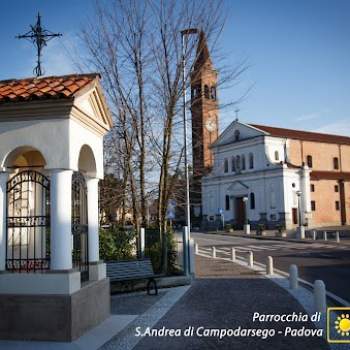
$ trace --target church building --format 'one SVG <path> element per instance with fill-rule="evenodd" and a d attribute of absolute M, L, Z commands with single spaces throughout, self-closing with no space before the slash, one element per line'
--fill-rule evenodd
<path fill-rule="evenodd" d="M 212 171 L 202 178 L 202 196 L 203 224 L 209 226 L 220 218 L 218 214 L 222 214 L 226 223 L 231 223 L 237 228 L 241 228 L 247 219 L 253 227 L 262 223 L 268 228 L 282 226 L 291 229 L 301 224 L 310 227 L 334 226 L 350 224 L 350 137 L 325 134 L 243 123 L 235 119 L 210 147 L 213 153 L 214 163 Z"/>
<path fill-rule="evenodd" d="M 248 221 L 253 227 L 262 224 L 268 228 L 283 227 L 291 230 L 301 224 L 310 227 L 318 227 L 350 224 L 350 137 L 324 134 L 242 123 L 236 119 L 219 136 L 219 105 L 217 95 L 218 78 L 209 51 L 205 35 L 202 31 L 199 37 L 196 58 L 191 76 L 192 147 L 193 159 L 193 175 L 191 189 L 192 221 L 194 226 L 200 223 L 203 228 L 217 227 L 224 221 L 239 229 Z"/>

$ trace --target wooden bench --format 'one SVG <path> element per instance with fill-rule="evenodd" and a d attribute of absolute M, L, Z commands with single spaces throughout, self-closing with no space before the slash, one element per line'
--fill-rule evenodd
<path fill-rule="evenodd" d="M 114 261 L 110 261 L 106 262 L 107 268 L 107 277 L 109 277 L 111 282 L 118 282 L 125 283 L 133 281 L 142 280 L 148 280 L 147 285 L 147 294 L 151 296 L 151 287 L 153 286 L 154 291 L 153 295 L 158 295 L 158 289 L 155 277 L 157 277 L 154 273 L 152 264 L 150 259 L 145 258 L 145 259 L 132 260 Z"/>

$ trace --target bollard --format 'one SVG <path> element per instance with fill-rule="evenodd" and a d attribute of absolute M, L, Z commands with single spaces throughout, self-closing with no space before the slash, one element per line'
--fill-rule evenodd
<path fill-rule="evenodd" d="M 315 230 L 312 231 L 313 235 L 313 240 L 316 240 L 317 238 L 317 231 Z"/>
<path fill-rule="evenodd" d="M 272 275 L 274 274 L 273 267 L 273 258 L 270 256 L 267 257 L 266 271 L 267 275 Z"/>
<path fill-rule="evenodd" d="M 326 290 L 324 282 L 321 280 L 316 280 L 314 283 L 314 305 L 315 311 L 320 312 L 326 312 L 327 307 L 326 298 Z"/>
<path fill-rule="evenodd" d="M 145 255 L 145 228 L 141 228 L 140 231 L 140 254 L 143 259 Z"/>
<path fill-rule="evenodd" d="M 294 264 L 290 266 L 289 271 L 289 283 L 290 289 L 297 289 L 298 287 L 298 269 L 296 265 Z"/>
<path fill-rule="evenodd" d="M 235 248 L 231 248 L 231 259 L 233 262 L 236 261 L 236 253 Z"/>
<path fill-rule="evenodd" d="M 305 226 L 299 226 L 297 229 L 297 238 L 302 240 L 305 239 Z"/>
<path fill-rule="evenodd" d="M 249 267 L 253 267 L 254 265 L 253 252 L 251 251 L 249 252 L 248 261 L 248 265 Z"/>
<path fill-rule="evenodd" d="M 189 227 L 185 226 L 183 228 L 183 269 L 184 273 L 188 276 L 190 273 L 190 266 L 189 247 L 189 241 L 188 228 Z"/>
<path fill-rule="evenodd" d="M 324 235 L 322 236 L 324 236 L 324 240 L 327 241 L 327 231 L 324 231 Z"/>
<path fill-rule="evenodd" d="M 340 236 L 339 231 L 336 231 L 335 236 L 336 234 L 336 242 L 339 243 L 340 243 Z"/>
<path fill-rule="evenodd" d="M 190 267 L 189 269 L 192 276 L 195 274 L 195 246 L 194 241 L 193 239 L 189 239 L 189 263 Z"/>
<path fill-rule="evenodd" d="M 215 258 L 216 258 L 216 248 L 214 245 L 212 248 L 212 257 Z"/>
<path fill-rule="evenodd" d="M 195 244 L 195 254 L 197 255 L 199 252 L 199 246 L 196 242 Z"/>

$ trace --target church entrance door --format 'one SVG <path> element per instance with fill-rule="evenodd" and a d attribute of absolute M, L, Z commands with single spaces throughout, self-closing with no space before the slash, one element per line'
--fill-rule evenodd
<path fill-rule="evenodd" d="M 245 222 L 246 217 L 245 204 L 243 200 L 243 197 L 236 197 L 235 202 L 235 214 L 236 224 L 238 229 L 243 229 L 243 226 Z"/>
<path fill-rule="evenodd" d="M 296 225 L 298 224 L 298 213 L 297 208 L 292 208 L 292 216 L 293 224 Z"/>

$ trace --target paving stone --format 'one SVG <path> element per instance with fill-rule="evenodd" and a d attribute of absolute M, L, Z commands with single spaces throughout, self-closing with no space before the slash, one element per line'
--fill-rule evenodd
<path fill-rule="evenodd" d="M 179 328 L 184 329 L 189 326 L 212 328 L 235 328 L 240 326 L 244 328 L 273 328 L 280 331 L 287 325 L 268 322 L 261 323 L 252 321 L 253 312 L 269 314 L 287 314 L 295 312 L 305 312 L 298 302 L 286 291 L 269 280 L 256 275 L 244 267 L 220 260 L 215 260 L 197 256 L 196 262 L 197 278 L 190 289 L 157 323 L 153 328 Z M 175 338 L 169 337 L 158 338 L 150 337 L 143 338 L 134 349 L 153 349 L 208 349 L 281 350 L 285 349 L 322 350 L 329 349 L 328 345 L 323 338 L 311 338 L 303 337 L 297 338 L 285 337 L 277 334 L 275 337 L 266 339 L 254 338 L 225 338 L 221 340 L 216 338 L 182 337 Z M 291 326 L 298 328 L 305 326 L 309 328 L 315 328 L 311 322 L 303 323 L 293 322 Z"/>

